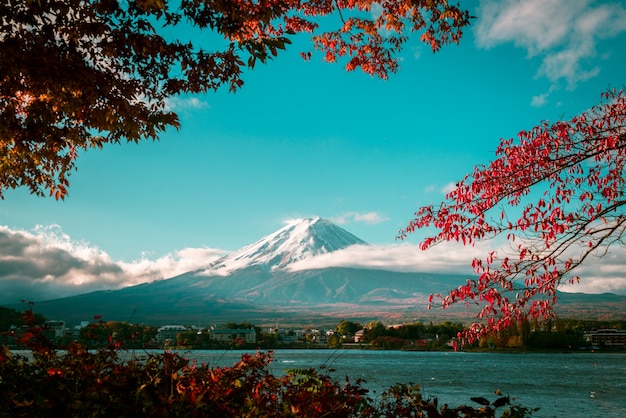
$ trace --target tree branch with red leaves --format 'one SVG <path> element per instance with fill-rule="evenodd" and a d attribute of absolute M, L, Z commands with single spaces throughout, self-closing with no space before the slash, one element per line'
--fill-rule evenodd
<path fill-rule="evenodd" d="M 312 33 L 313 48 L 320 50 L 327 62 L 346 59 L 346 70 L 361 69 L 370 75 L 384 78 L 398 69 L 397 55 L 410 32 L 422 32 L 421 38 L 436 51 L 446 44 L 459 41 L 464 27 L 470 23 L 469 12 L 442 0 L 389 0 L 382 2 L 371 0 L 215 0 L 137 0 L 131 1 L 109 0 L 15 0 L 0 3 L 0 171 L 0 199 L 8 188 L 27 187 L 31 193 L 63 199 L 68 191 L 68 179 L 80 150 L 126 141 L 155 140 L 167 127 L 179 128 L 178 115 L 165 107 L 166 99 L 180 94 L 204 92 L 226 86 L 231 92 L 241 88 L 243 70 L 268 61 L 291 43 L 290 38 L 299 33 Z M 190 42 L 172 37 L 173 29 L 185 34 L 196 31 L 201 37 L 215 39 L 214 50 L 205 51 Z M 339 28 L 320 29 L 319 18 L 339 14 L 346 19 Z M 373 4 L 381 5 L 377 17 L 371 15 Z M 302 56 L 309 59 L 312 53 L 306 52 Z"/>
<path fill-rule="evenodd" d="M 474 259 L 472 266 L 478 277 L 444 295 L 438 295 L 444 308 L 458 302 L 475 303 L 481 307 L 476 322 L 464 336 L 471 340 L 499 331 L 523 319 L 553 317 L 558 287 L 565 283 L 575 283 L 585 278 L 576 275 L 576 269 L 591 256 L 602 257 L 612 246 L 623 246 L 626 229 L 626 201 L 624 197 L 626 153 L 626 97 L 622 91 L 613 90 L 604 93 L 600 104 L 568 121 L 552 123 L 545 122 L 531 130 L 519 132 L 517 141 L 503 138 L 496 152 L 497 158 L 487 165 L 479 165 L 456 186 L 441 204 L 421 207 L 407 227 L 400 231 L 400 239 L 420 228 L 435 227 L 437 232 L 423 241 L 419 247 L 424 250 L 446 241 L 456 241 L 468 245 L 496 237 L 506 237 L 508 248 L 490 253 L 483 259 Z M 517 212 L 517 220 L 511 221 L 510 217 Z"/>

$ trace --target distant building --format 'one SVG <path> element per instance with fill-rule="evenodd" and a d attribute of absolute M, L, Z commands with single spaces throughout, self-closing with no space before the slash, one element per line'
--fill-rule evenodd
<path fill-rule="evenodd" d="M 187 330 L 187 328 L 181 325 L 165 325 L 167 326 L 160 327 L 157 331 L 156 340 L 160 343 L 164 343 L 169 340 L 170 341 L 176 342 L 178 334 Z"/>
<path fill-rule="evenodd" d="M 230 343 L 235 342 L 238 338 L 246 343 L 256 343 L 256 331 L 253 329 L 217 329 L 209 331 L 209 339 L 213 341 L 225 342 Z"/>
<path fill-rule="evenodd" d="M 364 329 L 357 331 L 354 336 L 354 342 L 357 343 L 362 342 L 364 338 Z"/>
<path fill-rule="evenodd" d="M 66 330 L 66 335 L 67 335 L 75 341 L 79 338 L 81 330 L 89 326 L 89 321 L 81 321 L 80 325 L 76 325 Z"/>
<path fill-rule="evenodd" d="M 286 334 L 282 335 L 281 333 L 281 338 L 280 342 L 286 344 L 294 343 L 298 342 L 298 338 L 294 335 L 290 335 Z"/>
<path fill-rule="evenodd" d="M 48 320 L 50 321 L 45 321 L 43 335 L 51 342 L 56 342 L 65 335 L 66 329 L 65 325 L 65 321 L 53 320 Z"/>
<path fill-rule="evenodd" d="M 280 343 L 284 344 L 295 343 L 298 341 L 298 337 L 303 335 L 303 330 L 294 330 L 280 329 L 277 327 L 274 328 L 269 328 L 267 333 L 278 335 Z"/>
<path fill-rule="evenodd" d="M 585 334 L 587 341 L 591 342 L 593 346 L 594 345 L 617 346 L 626 346 L 626 331 L 623 331 L 615 329 L 599 329 L 599 330 L 590 332 Z"/>

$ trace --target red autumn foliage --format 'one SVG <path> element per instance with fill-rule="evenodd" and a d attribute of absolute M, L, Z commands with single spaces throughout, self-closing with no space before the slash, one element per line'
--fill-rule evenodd
<path fill-rule="evenodd" d="M 288 370 L 283 376 L 274 375 L 269 369 L 273 353 L 244 354 L 239 362 L 230 367 L 211 367 L 205 363 L 199 365 L 171 352 L 154 352 L 139 356 L 133 355 L 114 343 L 95 352 L 77 343 L 71 344 L 64 355 L 46 348 L 36 339 L 26 341 L 32 352 L 32 359 L 12 354 L 4 346 L 0 352 L 0 418 L 63 416 L 122 417 L 332 417 L 340 418 L 353 417 L 495 417 L 498 409 L 503 407 L 502 416 L 523 418 L 532 414 L 533 410 L 517 405 L 512 405 L 509 398 L 501 396 L 491 403 L 480 397 L 480 407 L 461 406 L 457 408 L 439 407 L 436 399 L 423 399 L 418 386 L 399 384 L 388 389 L 377 400 L 371 399 L 359 380 L 353 384 L 347 377 L 343 384 L 313 369 Z M 32 331 L 33 336 L 42 335 L 41 329 L 35 326 Z"/>
<path fill-rule="evenodd" d="M 168 127 L 179 128 L 178 115 L 166 107 L 166 99 L 182 94 L 205 92 L 225 86 L 232 92 L 243 86 L 243 70 L 269 60 L 290 44 L 292 37 L 300 33 L 311 33 L 313 45 L 329 63 L 345 58 L 347 71 L 359 68 L 371 75 L 384 78 L 398 69 L 397 53 L 411 32 L 421 32 L 421 37 L 434 51 L 451 42 L 458 42 L 470 20 L 469 12 L 442 0 L 390 0 L 382 2 L 371 0 L 313 0 L 219 1 L 185 0 L 174 2 L 159 0 L 120 1 L 116 0 L 31 0 L 0 2 L 0 102 L 0 198 L 4 190 L 24 186 L 37 195 L 48 194 L 62 200 L 68 192 L 68 178 L 80 150 L 126 141 L 154 140 Z M 203 50 L 198 44 L 209 37 L 213 50 Z M 196 44 L 186 39 L 188 34 L 195 34 Z M 302 57 L 311 58 L 311 52 L 304 52 Z"/>
<path fill-rule="evenodd" d="M 497 158 L 488 164 L 476 166 L 473 172 L 460 181 L 441 204 L 422 207 L 415 214 L 415 218 L 399 233 L 402 238 L 420 228 L 435 227 L 437 232 L 420 243 L 424 250 L 444 241 L 458 241 L 466 245 L 500 236 L 505 237 L 509 244 L 506 250 L 492 251 L 483 259 L 474 259 L 472 266 L 478 277 L 443 296 L 438 294 L 444 308 L 458 302 L 475 302 L 482 306 L 477 323 L 464 335 L 470 340 L 502 330 L 523 319 L 552 317 L 559 284 L 575 283 L 584 278 L 576 276 L 576 270 L 588 257 L 605 255 L 610 246 L 622 244 L 626 227 L 624 204 L 626 145 L 626 97 L 622 91 L 611 90 L 603 94 L 601 103 L 571 120 L 552 123 L 545 122 L 531 130 L 519 132 L 518 140 L 503 139 L 496 151 Z M 544 191 L 536 198 L 535 191 Z"/>

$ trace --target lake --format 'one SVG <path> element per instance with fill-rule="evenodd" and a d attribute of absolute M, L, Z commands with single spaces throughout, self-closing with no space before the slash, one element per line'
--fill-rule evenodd
<path fill-rule="evenodd" d="M 514 403 L 519 403 L 525 406 L 541 408 L 533 417 L 610 417 L 621 418 L 626 416 L 626 355 L 613 353 L 505 353 L 430 352 L 379 351 L 339 349 L 335 350 L 276 350 L 271 368 L 273 374 L 283 374 L 285 369 L 296 368 L 322 367 L 341 382 L 347 374 L 353 382 L 359 377 L 367 381 L 362 386 L 368 388 L 373 396 L 396 383 L 415 383 L 420 385 L 424 396 L 438 397 L 440 405 L 457 406 L 463 404 L 478 406 L 469 397 L 481 396 L 493 401 L 498 397 L 494 392 L 499 389 L 503 395 L 510 395 Z M 200 350 L 180 353 L 186 357 L 215 366 L 232 366 L 245 351 L 225 351 Z"/>
<path fill-rule="evenodd" d="M 478 406 L 469 399 L 476 396 L 484 397 L 492 401 L 498 398 L 496 390 L 511 397 L 512 403 L 534 408 L 542 408 L 532 417 L 587 417 L 618 418 L 626 417 L 626 354 L 592 352 L 559 353 L 431 352 L 381 351 L 349 349 L 327 350 L 285 350 L 275 350 L 270 370 L 275 375 L 284 374 L 285 369 L 321 368 L 339 381 L 343 381 L 347 374 L 354 383 L 359 377 L 367 382 L 361 386 L 368 388 L 372 397 L 396 383 L 410 383 L 419 384 L 424 397 L 438 397 L 440 405 L 447 404 L 454 407 L 464 404 Z M 193 350 L 177 352 L 184 357 L 206 363 L 212 366 L 232 366 L 247 351 L 237 350 Z M 29 352 L 17 350 L 16 354 L 29 356 Z M 138 349 L 134 354 L 141 356 L 147 352 Z"/>

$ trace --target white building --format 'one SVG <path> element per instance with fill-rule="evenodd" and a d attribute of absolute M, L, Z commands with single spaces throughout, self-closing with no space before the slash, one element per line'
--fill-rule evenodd
<path fill-rule="evenodd" d="M 599 329 L 599 330 L 586 333 L 585 335 L 586 339 L 594 345 L 619 346 L 626 346 L 626 331 L 623 331 L 615 329 Z"/>
<path fill-rule="evenodd" d="M 157 330 L 157 334 L 156 338 L 158 343 L 163 343 L 167 341 L 176 342 L 179 333 L 187 331 L 187 328 L 181 325 L 168 325 L 161 327 Z"/>
<path fill-rule="evenodd" d="M 209 331 L 209 339 L 213 341 L 217 341 L 231 343 L 239 339 L 247 343 L 256 343 L 256 331 L 253 329 L 218 329 Z"/>

